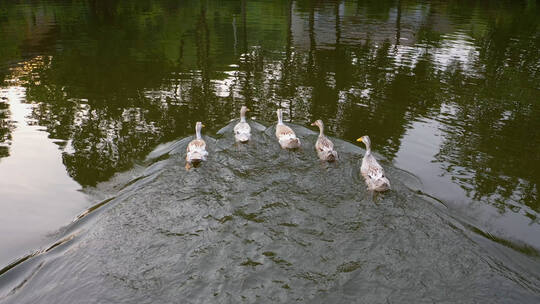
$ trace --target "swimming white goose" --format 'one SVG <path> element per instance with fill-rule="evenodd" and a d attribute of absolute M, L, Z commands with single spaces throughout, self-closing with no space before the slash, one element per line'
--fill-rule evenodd
<path fill-rule="evenodd" d="M 300 140 L 296 136 L 293 130 L 289 127 L 283 124 L 282 117 L 282 109 L 277 109 L 278 122 L 276 126 L 276 136 L 280 144 L 283 149 L 293 149 L 301 147 Z"/>
<path fill-rule="evenodd" d="M 197 122 L 195 127 L 196 133 L 196 139 L 192 140 L 187 146 L 186 165 L 186 169 L 189 170 L 193 166 L 197 166 L 200 162 L 205 161 L 208 154 L 206 150 L 206 145 L 204 141 L 201 136 L 201 128 L 205 126 L 201 122 Z"/>
<path fill-rule="evenodd" d="M 249 141 L 251 134 L 251 130 L 250 126 L 246 121 L 245 113 L 250 110 L 245 106 L 242 106 L 240 112 L 240 122 L 234 126 L 234 132 L 236 141 L 244 143 L 248 141 Z"/>
<path fill-rule="evenodd" d="M 369 136 L 367 135 L 357 139 L 358 142 L 363 142 L 366 146 L 366 152 L 363 158 L 361 168 L 361 173 L 364 178 L 369 190 L 380 191 L 385 191 L 390 189 L 390 182 L 386 177 L 384 171 L 382 167 L 377 161 L 371 152 L 371 144 Z"/>
<path fill-rule="evenodd" d="M 324 134 L 324 125 L 322 120 L 317 120 L 310 125 L 314 126 L 318 126 L 320 131 L 318 138 L 315 145 L 315 149 L 317 152 L 318 156 L 321 160 L 331 162 L 337 160 L 337 153 L 334 149 L 333 144 Z"/>

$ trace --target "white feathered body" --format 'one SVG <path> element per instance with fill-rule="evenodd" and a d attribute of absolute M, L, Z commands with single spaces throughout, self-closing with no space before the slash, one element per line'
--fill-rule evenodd
<path fill-rule="evenodd" d="M 192 164 L 197 164 L 201 162 L 206 160 L 208 153 L 206 150 L 206 145 L 204 140 L 202 139 L 194 139 L 188 144 L 187 149 L 186 161 Z"/>
<path fill-rule="evenodd" d="M 319 136 L 315 145 L 315 148 L 317 152 L 319 158 L 324 161 L 335 161 L 338 157 L 337 153 L 334 149 L 333 143 L 324 135 L 319 135 Z"/>
<path fill-rule="evenodd" d="M 234 130 L 235 137 L 236 141 L 245 143 L 246 142 L 250 140 L 251 134 L 251 130 L 250 125 L 246 122 L 242 122 L 242 121 L 235 125 Z"/>
<path fill-rule="evenodd" d="M 281 147 L 285 149 L 292 149 L 299 148 L 301 144 L 300 145 L 300 141 L 296 136 L 293 130 L 289 127 L 283 124 L 278 123 L 276 127 L 276 136 L 278 140 Z"/>
<path fill-rule="evenodd" d="M 315 149 L 318 155 L 321 160 L 331 162 L 337 160 L 338 155 L 334 148 L 333 142 L 324 135 L 324 125 L 323 121 L 319 119 L 311 124 L 313 126 L 318 126 L 320 132 L 317 140 L 315 145 Z"/>
<path fill-rule="evenodd" d="M 390 189 L 390 182 L 386 177 L 384 171 L 382 167 L 371 153 L 372 152 L 367 152 L 364 157 L 362 161 L 361 169 L 361 173 L 364 178 L 369 190 L 378 191 L 385 191 Z"/>

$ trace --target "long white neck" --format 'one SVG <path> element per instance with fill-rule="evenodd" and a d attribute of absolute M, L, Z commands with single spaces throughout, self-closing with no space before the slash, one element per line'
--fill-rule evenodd
<path fill-rule="evenodd" d="M 245 112 L 243 111 L 241 111 L 240 116 L 240 121 L 242 122 L 246 122 Z"/>
<path fill-rule="evenodd" d="M 320 132 L 319 136 L 324 136 L 323 131 L 324 133 L 324 126 L 322 123 L 318 125 L 320 130 Z"/>
<path fill-rule="evenodd" d="M 364 142 L 366 146 L 366 155 L 371 154 L 371 145 L 369 141 L 364 141 Z"/>
<path fill-rule="evenodd" d="M 201 139 L 202 138 L 201 135 L 201 126 L 197 125 L 199 126 L 196 126 L 196 137 L 197 139 Z"/>
<path fill-rule="evenodd" d="M 283 124 L 282 117 L 282 111 L 278 111 L 278 124 L 281 124 L 279 125 Z"/>

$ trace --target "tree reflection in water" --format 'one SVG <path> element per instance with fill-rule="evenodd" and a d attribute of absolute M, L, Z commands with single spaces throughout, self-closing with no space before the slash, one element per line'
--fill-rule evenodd
<path fill-rule="evenodd" d="M 192 133 L 194 123 L 200 120 L 215 130 L 237 116 L 239 105 L 247 104 L 257 118 L 272 122 L 276 106 L 284 107 L 288 117 L 300 123 L 323 118 L 331 134 L 350 140 L 369 133 L 379 152 L 392 162 L 402 145 L 402 139 L 414 121 L 430 119 L 441 123 L 443 142 L 434 159 L 474 200 L 485 200 L 504 210 L 524 205 L 539 211 L 538 186 L 540 179 L 540 106 L 538 102 L 540 77 L 540 44 L 538 7 L 528 2 L 492 6 L 490 1 L 435 3 L 428 4 L 411 1 L 338 1 L 237 2 L 207 2 L 201 5 L 174 1 L 135 1 L 128 5 L 117 1 L 90 0 L 90 14 L 84 14 L 84 1 L 70 8 L 55 5 L 56 23 L 53 39 L 45 41 L 56 46 L 26 77 L 27 100 L 36 104 L 32 116 L 49 131 L 51 138 L 63 140 L 63 160 L 71 176 L 83 185 L 92 185 L 128 168 L 159 143 Z M 0 138 L 4 142 L 10 137 L 5 118 L 0 116 Z M 0 22 L 15 27 L 24 25 L 10 17 Z M 2 45 L 5 55 L 2 62 L 12 59 L 14 53 Z M 25 7 L 32 12 L 36 11 L 40 3 Z M 25 46 L 20 38 L 12 38 L 12 42 Z M 6 156 L 6 148 L 0 148 L 0 156 Z"/>
<path fill-rule="evenodd" d="M 11 132 L 13 128 L 12 123 L 9 119 L 9 106 L 8 101 L 6 97 L 0 97 L 0 158 L 4 157 L 9 156 L 9 146 L 11 139 Z"/>

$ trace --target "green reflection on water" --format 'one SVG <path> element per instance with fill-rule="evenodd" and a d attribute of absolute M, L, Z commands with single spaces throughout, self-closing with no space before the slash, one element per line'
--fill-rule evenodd
<path fill-rule="evenodd" d="M 51 138 L 62 140 L 63 160 L 70 175 L 82 185 L 92 185 L 130 167 L 159 143 L 192 133 L 194 122 L 200 120 L 215 131 L 236 116 L 240 105 L 246 104 L 260 121 L 274 121 L 274 109 L 279 106 L 286 108 L 288 118 L 302 125 L 319 118 L 324 120 L 331 134 L 350 140 L 369 133 L 377 151 L 391 161 L 395 159 L 405 135 L 415 121 L 438 121 L 442 143 L 432 161 L 440 164 L 440 174 L 447 175 L 473 199 L 489 202 L 504 211 L 528 206 L 526 214 L 534 220 L 539 209 L 538 184 L 540 177 L 540 63 L 539 6 L 533 1 L 514 2 L 482 1 L 463 2 L 369 1 L 342 1 L 328 2 L 306 1 L 207 1 L 203 2 L 153 1 L 92 1 L 34 1 L 24 4 L 0 3 L 0 29 L 6 43 L 0 44 L 1 79 L 9 77 L 8 67 L 17 62 L 33 63 L 18 83 L 26 88 L 27 100 L 35 104 L 31 116 L 50 133 Z M 0 137 L 4 143 L 10 137 L 9 116 L 0 112 Z M 4 145 L 0 157 L 8 155 Z"/>

